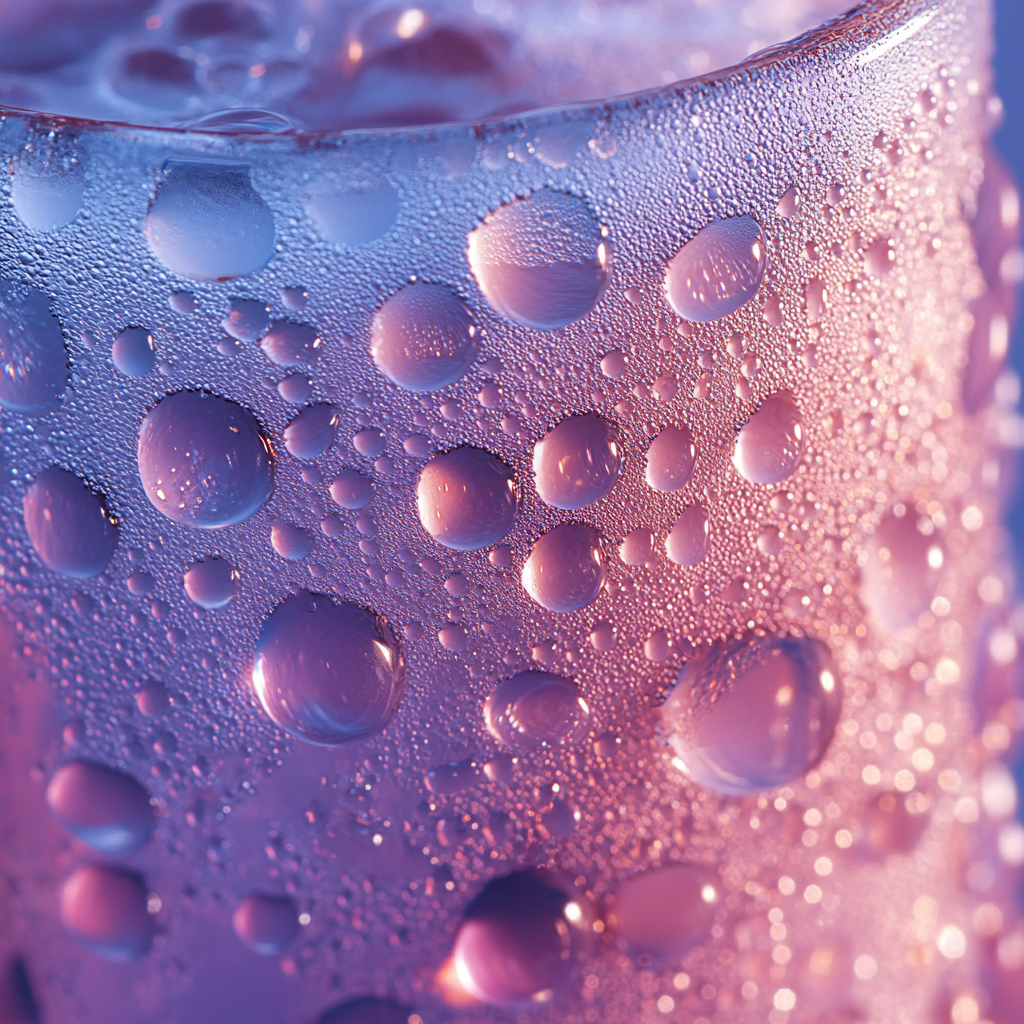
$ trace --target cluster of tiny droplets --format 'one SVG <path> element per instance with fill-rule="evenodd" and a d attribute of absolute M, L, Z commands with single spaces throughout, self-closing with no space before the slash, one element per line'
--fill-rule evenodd
<path fill-rule="evenodd" d="M 720 83 L 673 88 L 655 97 L 494 125 L 297 140 L 114 129 L 8 114 L 0 124 L 0 148 L 12 171 L 0 204 L 0 321 L 8 373 L 1 382 L 5 600 L 16 613 L 17 647 L 39 659 L 61 712 L 63 741 L 39 765 L 53 817 L 82 844 L 42 871 L 60 897 L 64 928 L 102 957 L 137 961 L 139 1007 L 172 1000 L 169 977 L 202 982 L 201 943 L 235 942 L 276 958 L 295 1020 L 364 1021 L 354 997 L 375 996 L 380 1020 L 681 1021 L 919 1020 L 944 998 L 954 1024 L 981 1021 L 981 938 L 1016 934 L 999 909 L 1004 871 L 974 834 L 1015 862 L 999 753 L 1010 744 L 1006 678 L 1017 656 L 1008 580 L 996 566 L 1001 456 L 1016 429 L 1005 377 L 973 416 L 961 393 L 963 375 L 991 390 L 1001 360 L 994 314 L 980 350 L 971 333 L 986 293 L 980 242 L 993 180 L 978 131 L 988 117 L 981 6 L 948 3 L 905 17 L 903 50 L 840 32 L 785 72 L 767 60 Z M 12 904 L 18 943 L 45 961 L 51 1015 L 73 1002 L 56 981 L 78 957 L 49 899 L 23 892 Z M 523 981 L 489 972 L 484 942 L 521 959 Z M 116 935 L 91 932 L 90 906 L 106 902 Z M 541 959 L 552 934 L 565 939 L 554 966 Z M 94 804 L 123 808 L 111 826 Z"/>

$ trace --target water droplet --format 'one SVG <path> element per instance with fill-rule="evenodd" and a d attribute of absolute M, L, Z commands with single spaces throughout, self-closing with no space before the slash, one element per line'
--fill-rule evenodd
<path fill-rule="evenodd" d="M 147 889 L 142 877 L 133 872 L 109 866 L 87 865 L 76 869 L 65 882 L 61 893 L 60 908 L 62 923 L 69 933 L 98 955 L 110 961 L 123 963 L 137 960 L 149 951 L 155 931 L 154 923 L 147 910 Z"/>
<path fill-rule="evenodd" d="M 94 578 L 104 571 L 113 555 L 118 540 L 118 529 L 104 506 L 103 500 L 75 475 L 57 467 L 51 467 L 38 474 L 26 491 L 23 501 L 24 524 L 34 550 L 45 565 L 56 572 L 75 578 Z"/>
<path fill-rule="evenodd" d="M 652 442 L 647 453 L 645 480 L 649 487 L 661 492 L 675 492 L 685 487 L 692 480 L 696 459 L 696 448 L 689 426 L 682 425 L 666 427 Z"/>
<path fill-rule="evenodd" d="M 767 397 L 739 433 L 733 456 L 734 466 L 745 479 L 756 484 L 776 484 L 788 478 L 796 469 L 806 449 L 806 436 L 801 412 L 794 397 L 788 392 L 782 391 Z"/>
<path fill-rule="evenodd" d="M 286 599 L 264 622 L 256 645 L 253 678 L 257 695 L 270 718 L 285 731 L 310 743 L 331 747 L 363 739 L 385 728 L 397 709 L 405 688 L 405 664 L 400 651 L 384 620 L 352 602 L 336 603 L 325 597 L 303 592 Z"/>
<path fill-rule="evenodd" d="M 151 372 L 155 365 L 156 359 L 155 342 L 150 332 L 142 328 L 129 328 L 122 331 L 116 336 L 112 350 L 112 359 L 117 370 L 129 377 L 141 377 Z"/>
<path fill-rule="evenodd" d="M 251 413 L 233 402 L 204 392 L 179 392 L 161 400 L 146 417 L 138 437 L 138 468 L 147 497 L 164 516 L 178 523 L 195 528 L 214 528 L 234 525 L 251 517 L 266 501 L 271 493 L 272 475 L 269 447 Z"/>
<path fill-rule="evenodd" d="M 14 413 L 37 416 L 57 410 L 61 405 L 69 375 L 68 360 L 60 325 L 49 309 L 49 300 L 44 294 L 33 289 L 21 288 L 0 279 L 0 407 Z"/>
<path fill-rule="evenodd" d="M 232 337 L 240 341 L 248 343 L 255 342 L 267 329 L 270 325 L 269 311 L 266 303 L 250 299 L 241 299 L 231 302 L 228 316 L 222 322 L 222 327 Z"/>
<path fill-rule="evenodd" d="M 260 347 L 268 359 L 276 365 L 288 368 L 301 365 L 309 365 L 315 363 L 319 357 L 322 341 L 314 328 L 306 324 L 295 323 L 288 321 L 281 321 L 274 324 L 260 342 Z"/>
<path fill-rule="evenodd" d="M 459 550 L 473 550 L 497 543 L 512 529 L 518 506 L 518 496 L 511 470 L 497 457 L 483 450 L 467 446 L 442 453 L 431 459 L 421 471 L 417 486 L 418 511 L 422 526 L 439 544 Z"/>
<path fill-rule="evenodd" d="M 151 574 L 141 571 L 136 571 L 129 576 L 126 582 L 127 588 L 132 595 L 138 597 L 144 597 L 149 595 L 153 588 L 155 581 Z"/>
<path fill-rule="evenodd" d="M 372 479 L 353 469 L 346 469 L 341 471 L 330 485 L 329 492 L 332 498 L 340 507 L 352 510 L 362 508 L 370 502 L 374 493 Z"/>
<path fill-rule="evenodd" d="M 468 259 L 474 276 L 492 308 L 517 323 L 540 331 L 549 331 L 577 321 L 586 316 L 602 296 L 610 280 L 610 250 L 590 209 L 578 198 L 555 191 L 542 190 L 500 207 L 469 235 Z"/>
<path fill-rule="evenodd" d="M 598 500 L 610 492 L 619 478 L 621 467 L 621 452 L 615 428 L 594 413 L 569 417 L 547 433 L 534 447 L 533 468 L 537 492 L 546 505 L 565 510 L 577 510 Z"/>
<path fill-rule="evenodd" d="M 775 527 L 767 527 L 760 532 L 757 539 L 757 548 L 762 554 L 770 556 L 776 556 L 781 551 L 783 540 L 783 535 L 779 529 Z"/>
<path fill-rule="evenodd" d="M 304 410 L 288 424 L 284 431 L 285 446 L 290 454 L 298 459 L 313 460 L 324 454 L 334 441 L 340 419 L 340 411 L 330 404 L 318 404 Z"/>
<path fill-rule="evenodd" d="M 190 600 L 204 609 L 213 610 L 224 607 L 234 599 L 238 592 L 239 574 L 228 561 L 222 558 L 209 557 L 192 566 L 183 576 L 184 588 Z"/>
<path fill-rule="evenodd" d="M 621 561 L 628 565 L 635 566 L 643 565 L 650 560 L 653 554 L 654 535 L 652 531 L 645 527 L 641 527 L 628 534 L 621 543 L 619 549 L 619 554 Z"/>
<path fill-rule="evenodd" d="M 710 530 L 706 510 L 700 505 L 693 505 L 684 511 L 674 524 L 665 541 L 666 553 L 671 561 L 680 566 L 693 566 L 698 564 L 708 555 Z"/>
<path fill-rule="evenodd" d="M 196 312 L 197 306 L 197 302 L 193 294 L 189 292 L 175 292 L 170 295 L 168 300 L 170 308 L 174 311 L 186 315 L 190 315 Z"/>
<path fill-rule="evenodd" d="M 708 938 L 722 890 L 721 882 L 711 870 L 694 865 L 674 865 L 638 874 L 621 883 L 617 888 L 608 921 L 618 943 L 635 956 L 644 954 L 660 958 L 680 958 Z"/>
<path fill-rule="evenodd" d="M 468 646 L 469 638 L 466 628 L 460 624 L 450 623 L 438 630 L 438 640 L 442 647 L 448 650 L 457 652 L 464 650 Z"/>
<path fill-rule="evenodd" d="M 48 232 L 61 228 L 74 221 L 84 207 L 84 186 L 74 177 L 52 168 L 42 169 L 23 164 L 16 167 L 10 182 L 10 195 L 12 204 L 20 220 L 32 231 Z"/>
<path fill-rule="evenodd" d="M 517 872 L 489 882 L 468 908 L 453 947 L 452 962 L 460 984 L 475 998 L 490 1006 L 513 1006 L 551 999 L 569 986 L 575 963 L 587 947 L 586 932 L 590 925 L 590 913 L 585 898 L 561 883 L 560 879 L 544 869 Z"/>
<path fill-rule="evenodd" d="M 895 631 L 914 622 L 929 607 L 935 592 L 940 570 L 945 560 L 943 550 L 933 533 L 922 533 L 914 516 L 909 514 L 902 517 L 891 516 L 883 520 L 864 545 L 866 561 L 862 568 L 861 596 L 879 627 L 886 631 Z"/>
<path fill-rule="evenodd" d="M 831 742 L 842 708 L 842 684 L 827 646 L 807 638 L 771 635 L 717 644 L 711 650 L 684 665 L 663 709 L 672 749 L 698 783 L 720 793 L 739 795 L 796 781 L 820 761 Z"/>
<path fill-rule="evenodd" d="M 622 376 L 626 371 L 628 367 L 628 359 L 626 355 L 619 350 L 612 350 L 605 354 L 600 361 L 600 366 L 602 374 L 607 377 L 612 379 L 616 379 Z"/>
<path fill-rule="evenodd" d="M 301 930 L 294 901 L 289 896 L 252 893 L 240 903 L 233 916 L 233 926 L 236 935 L 245 946 L 260 956 L 276 956 L 284 952 Z"/>
<path fill-rule="evenodd" d="M 572 612 L 587 606 L 597 599 L 606 578 L 606 569 L 598 532 L 585 524 L 571 522 L 563 524 L 544 534 L 536 541 L 522 571 L 522 585 L 532 599 L 548 610 L 564 613 Z"/>
<path fill-rule="evenodd" d="M 869 245 L 864 254 L 864 262 L 866 270 L 873 276 L 879 278 L 887 275 L 895 264 L 896 254 L 895 247 L 889 239 L 879 238 Z"/>
<path fill-rule="evenodd" d="M 368 996 L 354 999 L 329 1009 L 318 1018 L 317 1024 L 408 1024 L 412 1014 L 410 1010 L 389 1000 Z"/>
<path fill-rule="evenodd" d="M 119 856 L 132 852 L 147 843 L 155 828 L 155 815 L 146 790 L 131 776 L 96 763 L 81 761 L 74 761 L 59 769 L 52 778 L 46 792 L 47 805 L 58 822 L 81 842 L 102 853 Z"/>
<path fill-rule="evenodd" d="M 605 653 L 611 650 L 615 647 L 617 640 L 615 629 L 609 622 L 599 621 L 594 626 L 589 637 L 591 644 L 595 650 L 601 653 Z"/>
<path fill-rule="evenodd" d="M 762 283 L 767 263 L 766 248 L 760 227 L 751 216 L 742 215 L 711 222 L 681 248 L 668 264 L 665 277 L 665 288 L 669 303 L 678 315 L 690 321 L 705 322 L 726 316 L 738 310 L 753 297 Z"/>
<path fill-rule="evenodd" d="M 271 527 L 271 544 L 277 554 L 288 561 L 298 561 L 307 557 L 312 549 L 312 540 L 309 534 L 301 528 L 282 520 L 276 520 Z"/>
<path fill-rule="evenodd" d="M 376 188 L 359 191 L 353 190 L 324 192 L 313 197 L 308 204 L 307 211 L 317 230 L 327 241 L 352 247 L 365 245 L 383 236 L 395 224 L 400 208 L 399 194 L 386 180 Z"/>
<path fill-rule="evenodd" d="M 162 683 L 153 681 L 143 684 L 136 695 L 136 704 L 141 714 L 148 718 L 158 718 L 169 712 L 172 706 L 172 699 L 170 693 Z"/>
<path fill-rule="evenodd" d="M 777 206 L 776 212 L 781 218 L 788 219 L 796 215 L 801 206 L 800 196 L 795 187 L 791 187 L 782 195 Z"/>
<path fill-rule="evenodd" d="M 405 390 L 417 392 L 434 392 L 462 378 L 468 371 L 478 353 L 475 327 L 469 308 L 445 287 L 416 281 L 387 299 L 372 319 L 370 351 L 377 368 L 390 380 Z"/>
<path fill-rule="evenodd" d="M 266 204 L 252 186 L 248 167 L 172 161 L 168 163 L 147 216 L 145 232 L 151 248 L 164 265 L 175 274 L 197 280 L 223 280 L 254 273 L 267 264 L 274 253 L 275 235 L 273 216 Z"/>
<path fill-rule="evenodd" d="M 501 682 L 488 698 L 484 706 L 485 723 L 492 735 L 505 745 L 524 752 L 537 748 L 576 744 L 586 732 L 589 721 L 589 709 L 574 681 L 545 672 L 525 671 Z"/>
<path fill-rule="evenodd" d="M 281 294 L 281 299 L 282 303 L 286 309 L 297 312 L 305 309 L 309 298 L 309 293 L 304 287 L 291 287 L 282 289 Z"/>
<path fill-rule="evenodd" d="M 296 374 L 285 378 L 277 384 L 278 394 L 286 401 L 294 405 L 304 405 L 312 395 L 312 380 L 303 374 Z"/>

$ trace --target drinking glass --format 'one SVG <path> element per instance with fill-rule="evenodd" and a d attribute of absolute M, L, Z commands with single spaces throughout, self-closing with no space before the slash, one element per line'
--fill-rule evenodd
<path fill-rule="evenodd" d="M 0 430 L 2 634 L 0 1020 L 122 1024 L 430 1024 L 459 1021 L 1008 1024 L 1020 1008 L 1024 931 L 1013 901 L 1024 851 L 1008 758 L 1024 720 L 1016 687 L 1021 617 L 999 520 L 1022 438 L 1017 379 L 1003 371 L 1020 260 L 1018 192 L 986 142 L 999 112 L 990 84 L 991 13 L 986 0 L 871 0 L 848 12 L 831 3 L 384 4 L 169 3 L 147 10 L 111 3 L 0 8 Z"/>

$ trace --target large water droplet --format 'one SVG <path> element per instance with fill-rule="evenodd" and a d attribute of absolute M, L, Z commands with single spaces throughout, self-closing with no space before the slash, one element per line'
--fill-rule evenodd
<path fill-rule="evenodd" d="M 385 728 L 396 711 L 405 687 L 405 663 L 397 644 L 383 620 L 362 607 L 348 602 L 339 604 L 323 596 L 300 592 L 281 603 L 263 624 L 256 647 L 253 676 L 256 692 L 266 712 L 281 728 L 304 741 L 323 746 L 336 746 L 363 739 Z"/>
<path fill-rule="evenodd" d="M 536 748 L 574 744 L 582 738 L 588 726 L 589 709 L 574 681 L 545 672 L 525 671 L 501 682 L 488 698 L 483 708 L 487 727 L 497 740 L 508 746 L 525 752 Z"/>
<path fill-rule="evenodd" d="M 147 216 L 145 232 L 151 248 L 164 265 L 175 274 L 197 280 L 223 280 L 253 273 L 265 266 L 274 253 L 275 237 L 274 220 L 269 208 L 253 187 L 248 167 L 184 162 L 169 162 Z"/>
<path fill-rule="evenodd" d="M 827 646 L 812 639 L 775 635 L 718 644 L 683 667 L 662 711 L 674 752 L 698 783 L 721 793 L 739 795 L 792 782 L 802 777 L 821 760 L 832 740 L 842 707 L 842 684 Z"/>
<path fill-rule="evenodd" d="M 795 471 L 805 451 L 806 439 L 802 415 L 794 397 L 787 390 L 768 396 L 740 432 L 737 439 L 733 457 L 734 466 L 744 478 L 755 484 L 776 484 L 786 479 Z"/>
<path fill-rule="evenodd" d="M 680 566 L 693 566 L 699 564 L 707 555 L 709 548 L 709 526 L 707 514 L 701 505 L 694 505 L 684 511 L 674 524 L 665 541 L 666 553 L 671 561 Z"/>
<path fill-rule="evenodd" d="M 692 479 L 696 460 L 696 447 L 688 425 L 668 426 L 653 440 L 647 452 L 645 478 L 649 487 L 661 492 L 673 492 L 683 489 Z"/>
<path fill-rule="evenodd" d="M 47 567 L 64 575 L 76 578 L 93 578 L 103 572 L 113 555 L 117 543 L 118 529 L 104 506 L 103 500 L 75 475 L 57 467 L 51 467 L 38 474 L 26 491 L 23 500 L 24 524 L 34 550 Z"/>
<path fill-rule="evenodd" d="M 495 543 L 508 534 L 514 522 L 518 506 L 518 496 L 511 470 L 499 458 L 481 449 L 465 446 L 435 456 L 422 468 L 417 485 L 417 501 L 420 520 L 425 530 L 442 545 L 459 550 L 473 550 Z"/>
<path fill-rule="evenodd" d="M 29 415 L 43 415 L 60 408 L 69 375 L 67 355 L 59 322 L 50 312 L 48 298 L 40 292 L 0 280 L 0 407 L 11 412 Z"/>
<path fill-rule="evenodd" d="M 46 792 L 47 803 L 51 812 L 60 824 L 79 840 L 99 852 L 114 855 L 124 855 L 141 847 L 150 839 L 155 827 L 155 815 L 146 790 L 132 777 L 99 764 L 83 761 L 74 761 L 60 768 L 52 778 Z"/>
<path fill-rule="evenodd" d="M 610 280 L 610 250 L 592 212 L 581 199 L 559 192 L 544 189 L 500 207 L 469 235 L 468 258 L 473 274 L 492 308 L 521 325 L 545 332 L 576 322 L 588 314 L 601 297 Z"/>
<path fill-rule="evenodd" d="M 223 558 L 211 557 L 198 562 L 185 572 L 183 580 L 186 593 L 190 600 L 204 609 L 213 610 L 224 607 L 232 601 L 237 594 L 239 575 L 229 562 Z"/>
<path fill-rule="evenodd" d="M 362 246 L 383 236 L 396 221 L 400 208 L 399 195 L 393 186 L 384 181 L 376 189 L 322 192 L 311 199 L 306 210 L 320 234 L 328 241 L 352 247 Z"/>
<path fill-rule="evenodd" d="M 411 1010 L 389 1000 L 368 996 L 351 1000 L 325 1011 L 317 1020 L 317 1024 L 407 1024 L 412 1015 Z"/>
<path fill-rule="evenodd" d="M 252 951 L 263 956 L 276 956 L 283 952 L 297 936 L 301 928 L 294 901 L 288 896 L 253 893 L 240 902 L 233 916 L 233 928 L 239 940 Z"/>
<path fill-rule="evenodd" d="M 693 865 L 673 865 L 633 876 L 620 884 L 616 891 L 609 921 L 617 941 L 631 953 L 666 958 L 679 958 L 708 938 L 720 897 L 721 883 L 710 870 Z"/>
<path fill-rule="evenodd" d="M 582 897 L 565 886 L 552 873 L 542 870 L 520 871 L 490 882 L 468 908 L 453 947 L 452 962 L 460 984 L 475 998 L 490 1006 L 510 1006 L 548 1000 L 568 987 L 576 961 L 587 946 L 586 930 L 590 924 L 589 910 Z"/>
<path fill-rule="evenodd" d="M 266 331 L 270 324 L 270 319 L 267 304 L 258 300 L 242 299 L 231 302 L 228 316 L 222 322 L 222 327 L 231 337 L 243 342 L 254 342 Z"/>
<path fill-rule="evenodd" d="M 23 164 L 15 169 L 10 185 L 10 193 L 12 204 L 20 220 L 31 230 L 45 232 L 56 230 L 72 222 L 84 208 L 84 187 L 77 179 L 54 168 L 35 168 Z"/>
<path fill-rule="evenodd" d="M 911 513 L 902 517 L 891 516 L 883 520 L 864 545 L 867 559 L 862 568 L 861 595 L 878 626 L 886 631 L 894 631 L 911 624 L 930 606 L 944 559 L 943 549 L 934 534 L 930 519 L 920 524 Z M 921 532 L 920 525 L 928 529 L 928 533 Z"/>
<path fill-rule="evenodd" d="M 361 508 L 368 504 L 374 495 L 372 479 L 353 469 L 346 469 L 341 471 L 330 485 L 329 492 L 335 503 L 344 508 L 352 510 Z"/>
<path fill-rule="evenodd" d="M 297 458 L 305 460 L 313 460 L 324 454 L 334 441 L 340 419 L 340 411 L 330 404 L 318 404 L 304 410 L 288 424 L 284 431 L 285 446 L 290 454 Z"/>
<path fill-rule="evenodd" d="M 650 529 L 645 527 L 640 527 L 630 532 L 623 540 L 619 548 L 619 555 L 622 562 L 632 566 L 641 566 L 650 560 L 653 554 L 654 535 Z"/>
<path fill-rule="evenodd" d="M 546 434 L 534 447 L 533 467 L 537 492 L 546 505 L 565 510 L 576 510 L 594 502 L 610 492 L 618 479 L 621 469 L 621 452 L 615 428 L 594 413 L 569 417 Z"/>
<path fill-rule="evenodd" d="M 400 388 L 415 392 L 433 392 L 462 378 L 469 369 L 478 352 L 475 327 L 468 307 L 444 286 L 418 282 L 408 286 L 386 300 L 373 317 L 370 349 L 372 357 L 379 370 Z"/>
<path fill-rule="evenodd" d="M 138 468 L 147 497 L 160 512 L 173 521 L 195 528 L 216 528 L 238 524 L 251 516 L 265 503 L 271 492 L 272 474 L 269 447 L 251 413 L 231 401 L 203 392 L 179 392 L 160 401 L 144 420 L 138 439 Z"/>
<path fill-rule="evenodd" d="M 664 282 L 669 303 L 678 315 L 690 321 L 705 322 L 721 318 L 738 310 L 754 296 L 762 282 L 766 267 L 766 248 L 760 227 L 751 216 L 742 215 L 726 219 L 713 221 L 702 229 L 669 261 Z"/>
<path fill-rule="evenodd" d="M 65 928 L 77 939 L 104 959 L 124 963 L 138 959 L 149 951 L 155 931 L 154 924 L 147 907 L 147 890 L 144 880 L 136 873 L 109 866 L 87 865 L 75 870 L 64 883 L 60 900 L 61 918 Z"/>
<path fill-rule="evenodd" d="M 129 377 L 143 377 L 154 368 L 156 359 L 155 341 L 149 331 L 142 328 L 129 328 L 120 332 L 115 339 L 112 350 L 112 359 L 118 371 Z"/>
<path fill-rule="evenodd" d="M 532 599 L 548 610 L 565 613 L 582 609 L 597 599 L 605 580 L 606 568 L 598 531 L 582 523 L 565 523 L 542 535 L 535 543 L 522 571 L 522 585 Z"/>

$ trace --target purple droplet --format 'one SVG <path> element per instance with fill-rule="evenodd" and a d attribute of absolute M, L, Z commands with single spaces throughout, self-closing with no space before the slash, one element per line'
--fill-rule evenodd
<path fill-rule="evenodd" d="M 505 745 L 525 752 L 536 748 L 575 744 L 587 730 L 590 711 L 575 682 L 546 672 L 525 671 L 517 674 L 499 684 L 488 698 L 484 706 L 485 723 L 492 735 Z"/>
<path fill-rule="evenodd" d="M 594 413 L 569 417 L 551 430 L 534 446 L 533 468 L 537 492 L 546 505 L 565 510 L 577 510 L 602 498 L 612 490 L 621 473 L 621 452 L 615 428 Z"/>
<path fill-rule="evenodd" d="M 542 535 L 535 543 L 522 571 L 522 585 L 532 599 L 548 610 L 563 613 L 575 611 L 587 606 L 597 599 L 606 578 L 606 566 L 600 543 L 600 536 L 596 530 L 582 523 L 565 523 Z"/>
<path fill-rule="evenodd" d="M 782 391 L 767 397 L 739 433 L 733 455 L 734 466 L 745 479 L 756 484 L 777 484 L 788 478 L 796 469 L 806 449 L 806 437 L 802 414 L 792 394 Z"/>

